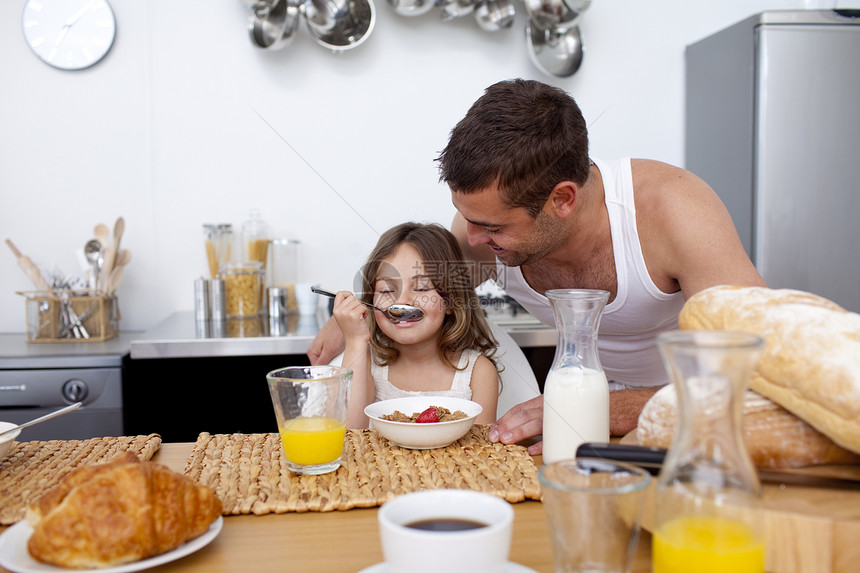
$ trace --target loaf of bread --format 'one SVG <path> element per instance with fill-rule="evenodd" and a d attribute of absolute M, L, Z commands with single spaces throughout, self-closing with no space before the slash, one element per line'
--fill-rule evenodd
<path fill-rule="evenodd" d="M 742 407 L 743 435 L 750 455 L 755 465 L 764 468 L 792 468 L 823 464 L 847 464 L 860 463 L 860 456 L 838 446 L 831 440 L 777 404 L 749 389 L 744 395 Z M 674 384 L 670 384 L 657 391 L 645 405 L 639 418 L 636 437 L 641 445 L 668 448 L 672 441 L 677 420 L 677 397 Z"/>
<path fill-rule="evenodd" d="M 679 324 L 682 329 L 709 329 L 742 331 L 761 335 L 766 341 L 749 387 L 775 402 L 806 422 L 844 448 L 860 454 L 860 315 L 845 310 L 831 301 L 813 294 L 795 290 L 746 287 L 717 286 L 697 293 L 687 301 L 679 316 Z"/>
<path fill-rule="evenodd" d="M 34 531 L 28 542 L 28 551 L 33 558 L 41 562 L 77 569 L 107 568 L 150 557 L 166 552 L 204 533 L 221 513 L 221 502 L 208 487 L 196 485 L 188 478 L 156 463 L 138 461 L 134 455 L 129 454 L 105 464 L 82 467 L 72 472 L 59 484 L 28 507 L 26 519 Z"/>

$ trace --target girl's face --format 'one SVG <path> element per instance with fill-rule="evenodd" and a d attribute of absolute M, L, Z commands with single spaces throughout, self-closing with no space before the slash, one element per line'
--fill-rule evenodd
<path fill-rule="evenodd" d="M 403 243 L 390 256 L 382 260 L 377 275 L 374 287 L 374 305 L 384 309 L 393 304 L 409 304 L 420 308 L 426 314 L 422 321 L 407 323 L 392 323 L 382 313 L 375 311 L 375 317 L 381 331 L 395 342 L 402 345 L 414 344 L 438 338 L 448 307 L 427 273 L 425 264 L 417 250 L 411 244 Z"/>

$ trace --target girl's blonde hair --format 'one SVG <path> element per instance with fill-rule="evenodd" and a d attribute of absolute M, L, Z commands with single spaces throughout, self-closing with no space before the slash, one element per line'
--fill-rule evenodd
<path fill-rule="evenodd" d="M 423 261 L 425 273 L 445 302 L 450 313 L 445 315 L 439 347 L 440 360 L 454 368 L 458 368 L 452 359 L 466 349 L 477 349 L 496 365 L 495 355 L 497 343 L 484 316 L 479 300 L 471 283 L 471 274 L 456 238 L 447 229 L 437 224 L 423 224 L 411 222 L 393 227 L 382 235 L 362 270 L 362 301 L 373 304 L 375 285 L 383 260 L 391 256 L 400 245 L 408 243 L 417 250 Z M 382 332 L 374 320 L 370 320 L 370 342 L 374 350 L 376 364 L 383 366 L 390 365 L 397 359 L 399 352 L 394 346 L 394 342 Z"/>

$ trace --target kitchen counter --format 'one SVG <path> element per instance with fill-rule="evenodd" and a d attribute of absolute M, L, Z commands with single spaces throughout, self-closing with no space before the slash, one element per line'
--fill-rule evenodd
<path fill-rule="evenodd" d="M 325 315 L 308 316 L 290 315 L 273 330 L 266 316 L 200 323 L 195 320 L 192 310 L 173 313 L 154 327 L 131 341 L 130 354 L 131 359 L 184 358 L 264 355 L 293 355 L 304 354 L 326 319 Z"/>
<path fill-rule="evenodd" d="M 0 370 L 9 369 L 58 368 L 120 367 L 124 355 L 128 353 L 131 342 L 141 336 L 141 332 L 123 332 L 114 338 L 101 342 L 68 342 L 28 343 L 24 333 L 10 333 L 0 334 Z"/>
<path fill-rule="evenodd" d="M 285 320 L 272 325 L 266 317 L 227 320 L 219 323 L 215 322 L 197 323 L 191 311 L 175 312 L 153 328 L 131 340 L 129 356 L 133 359 L 143 359 L 281 355 L 303 355 L 328 317 L 325 312 L 307 316 L 291 315 Z M 488 318 L 506 330 L 521 348 L 555 347 L 557 337 L 555 329 L 542 324 L 526 312 L 514 313 L 507 309 L 488 308 L 487 312 Z"/>

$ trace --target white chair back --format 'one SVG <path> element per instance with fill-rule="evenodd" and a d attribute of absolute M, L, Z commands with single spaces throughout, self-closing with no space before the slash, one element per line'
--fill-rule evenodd
<path fill-rule="evenodd" d="M 526 401 L 540 394 L 540 390 L 532 368 L 521 349 L 509 334 L 502 327 L 497 325 L 492 321 L 488 321 L 494 336 L 498 342 L 497 361 L 503 369 L 500 375 L 500 383 L 501 389 L 497 406 L 497 419 L 503 415 L 515 405 Z"/>

